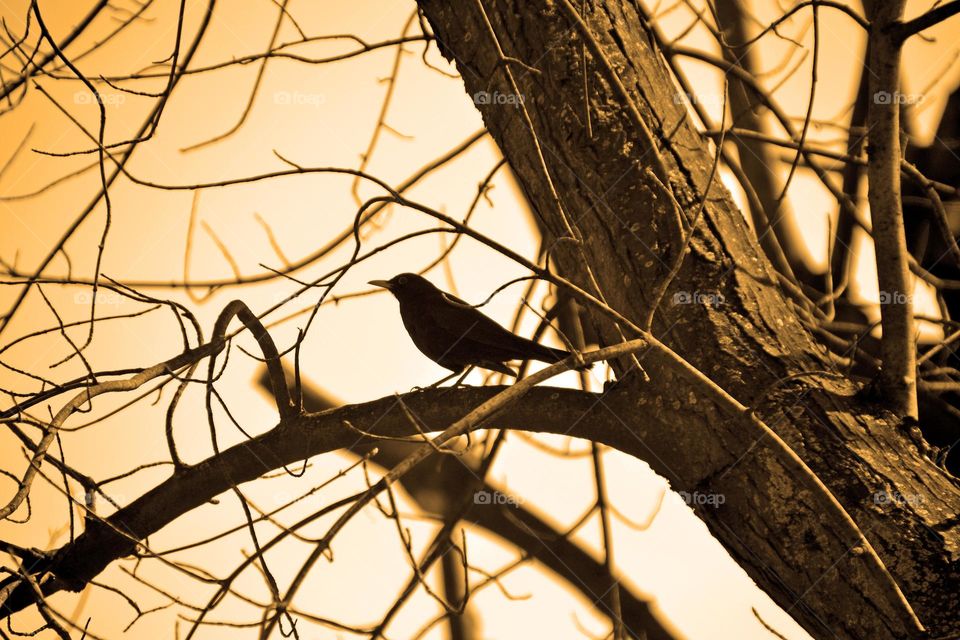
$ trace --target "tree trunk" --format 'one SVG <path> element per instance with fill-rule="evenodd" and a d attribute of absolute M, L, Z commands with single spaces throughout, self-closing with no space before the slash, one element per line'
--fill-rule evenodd
<path fill-rule="evenodd" d="M 548 3 L 478 2 L 451 3 L 420 0 L 442 52 L 457 64 L 464 82 L 538 215 L 555 236 L 581 239 L 556 243 L 552 255 L 561 269 L 590 291 L 593 277 L 611 307 L 639 322 L 646 317 L 694 222 L 714 164 L 709 143 L 697 133 L 638 12 L 626 2 L 589 2 L 582 22 L 569 0 Z M 954 480 L 923 456 L 924 445 L 901 419 L 870 400 L 855 382 L 838 373 L 825 348 L 811 337 L 796 303 L 783 296 L 771 267 L 719 179 L 715 177 L 687 254 L 654 317 L 653 333 L 724 389 L 753 410 L 792 447 L 846 508 L 876 551 L 918 618 L 933 636 L 960 633 L 960 577 L 958 573 L 960 490 Z M 674 433 L 673 446 L 638 453 L 680 490 L 725 494 L 722 508 L 693 505 L 715 535 L 762 588 L 816 637 L 899 638 L 920 635 L 894 584 L 863 577 L 864 549 L 851 539 L 826 534 L 824 516 L 764 442 L 706 404 L 685 382 L 641 358 L 650 379 L 630 374 L 622 384 L 632 391 L 636 415 L 622 416 L 625 424 L 643 423 Z M 679 222 L 657 174 L 683 208 L 685 219 Z M 611 325 L 597 322 L 608 343 L 620 338 Z"/>

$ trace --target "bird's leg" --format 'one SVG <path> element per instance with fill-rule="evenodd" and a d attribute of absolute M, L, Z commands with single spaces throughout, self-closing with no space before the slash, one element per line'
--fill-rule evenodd
<path fill-rule="evenodd" d="M 469 365 L 464 371 L 462 375 L 458 379 L 452 386 L 452 388 L 460 387 L 465 379 L 473 369 L 473 365 Z"/>
<path fill-rule="evenodd" d="M 459 387 L 462 386 L 463 381 L 474 368 L 472 365 L 465 368 L 460 376 L 456 381 L 456 382 L 448 387 L 444 387 L 444 391 L 442 391 L 440 395 L 444 395 L 450 391 Z M 434 384 L 438 385 L 461 372 L 455 372 L 455 373 Z"/>

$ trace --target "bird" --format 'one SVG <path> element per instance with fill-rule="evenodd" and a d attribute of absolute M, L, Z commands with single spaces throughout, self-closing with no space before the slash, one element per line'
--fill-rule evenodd
<path fill-rule="evenodd" d="M 438 288 L 425 278 L 414 273 L 401 273 L 388 280 L 372 280 L 369 284 L 387 289 L 399 302 L 402 321 L 413 342 L 422 353 L 441 366 L 454 372 L 447 379 L 474 366 L 516 377 L 518 373 L 504 363 L 514 360 L 535 360 L 548 363 L 555 363 L 571 355 L 568 351 L 548 347 L 510 332 L 477 309 L 457 297 Z"/>

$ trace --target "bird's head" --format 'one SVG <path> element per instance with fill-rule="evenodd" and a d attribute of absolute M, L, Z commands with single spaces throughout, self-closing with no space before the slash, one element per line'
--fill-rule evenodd
<path fill-rule="evenodd" d="M 369 282 L 369 284 L 384 288 L 391 292 L 395 297 L 400 298 L 405 297 L 407 298 L 433 294 L 439 290 L 434 285 L 424 278 L 414 273 L 401 273 L 388 280 L 374 280 Z"/>

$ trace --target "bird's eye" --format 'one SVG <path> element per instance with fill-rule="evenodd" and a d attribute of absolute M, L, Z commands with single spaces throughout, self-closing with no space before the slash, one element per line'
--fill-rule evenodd
<path fill-rule="evenodd" d="M 403 285 L 407 283 L 407 278 L 406 276 L 402 276 L 398 278 L 397 282 L 399 285 Z"/>

